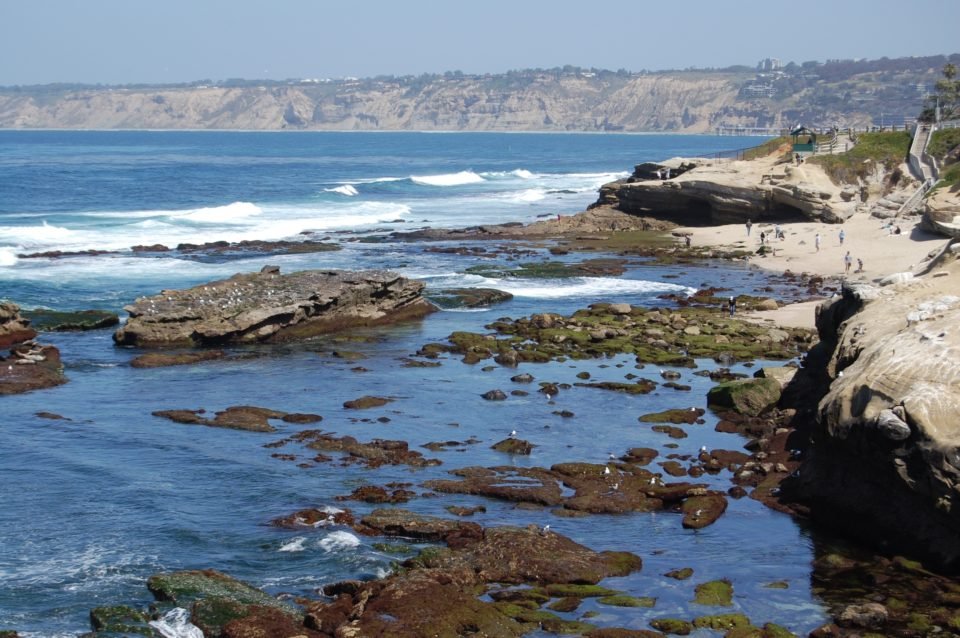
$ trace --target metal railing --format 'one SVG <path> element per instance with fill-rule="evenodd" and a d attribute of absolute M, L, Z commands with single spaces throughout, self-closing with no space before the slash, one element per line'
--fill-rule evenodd
<path fill-rule="evenodd" d="M 911 212 L 918 206 L 925 196 L 933 186 L 936 180 L 932 178 L 926 178 L 917 190 L 901 205 L 896 214 L 896 218 Z"/>

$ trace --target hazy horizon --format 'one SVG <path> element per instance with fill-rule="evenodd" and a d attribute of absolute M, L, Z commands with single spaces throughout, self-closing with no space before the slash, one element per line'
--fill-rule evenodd
<path fill-rule="evenodd" d="M 177 0 L 155 5 L 118 0 L 28 2 L 15 0 L 0 3 L 0 56 L 13 63 L 0 66 L 0 86 L 63 83 L 94 84 L 172 84 L 239 78 L 250 80 L 400 76 L 461 71 L 468 74 L 503 73 L 512 70 L 571 66 L 637 72 L 753 66 L 766 57 L 795 62 L 949 55 L 956 52 L 955 24 L 960 23 L 960 3 L 937 0 L 918 0 L 908 6 L 888 0 L 878 0 L 865 9 L 822 0 L 809 0 L 801 5 L 773 4 L 750 0 L 729 4 L 692 0 L 683 5 L 603 0 L 584 6 L 570 2 L 519 3 L 491 0 L 476 6 L 434 5 L 426 2 L 389 3 L 378 0 L 366 3 L 362 9 L 309 0 L 278 0 L 267 7 L 251 0 L 206 0 L 200 4 Z M 896 30 L 902 24 L 921 24 L 922 28 Z"/>

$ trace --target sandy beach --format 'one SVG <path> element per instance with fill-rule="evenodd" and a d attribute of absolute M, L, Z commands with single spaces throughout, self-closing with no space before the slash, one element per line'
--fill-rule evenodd
<path fill-rule="evenodd" d="M 898 235 L 892 233 L 887 221 L 857 213 L 842 224 L 799 222 L 780 225 L 784 236 L 782 240 L 773 239 L 775 224 L 754 223 L 748 236 L 746 226 L 741 224 L 710 227 L 686 227 L 675 229 L 676 233 L 690 233 L 693 245 L 713 245 L 757 250 L 760 246 L 761 233 L 765 234 L 767 243 L 776 253 L 751 258 L 751 263 L 766 270 L 816 274 L 833 277 L 846 277 L 852 281 L 872 282 L 894 272 L 919 271 L 931 252 L 937 252 L 948 243 L 949 239 L 921 230 L 918 219 L 896 221 L 902 232 Z M 814 308 L 819 302 L 814 301 L 788 305 L 774 311 L 755 312 L 748 315 L 780 325 L 814 328 Z M 852 262 L 849 273 L 845 274 L 844 257 L 849 250 Z M 820 248 L 816 248 L 816 234 L 820 234 Z M 863 270 L 858 272 L 858 259 L 863 261 Z M 844 241 L 840 242 L 840 231 L 844 231 Z"/>

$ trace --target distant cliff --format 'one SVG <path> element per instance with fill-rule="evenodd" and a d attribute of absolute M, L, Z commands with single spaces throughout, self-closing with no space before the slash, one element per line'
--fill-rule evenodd
<path fill-rule="evenodd" d="M 335 130 L 562 131 L 641 131 L 708 132 L 720 127 L 788 127 L 799 121 L 816 125 L 872 125 L 883 112 L 887 125 L 918 114 L 922 100 L 921 89 L 951 55 L 868 62 L 791 65 L 779 71 L 758 73 L 743 66 L 721 71 L 638 73 L 567 69 L 525 71 L 496 75 L 442 75 L 357 80 L 262 82 L 236 80 L 172 86 L 95 87 L 67 85 L 0 87 L 0 128 Z"/>

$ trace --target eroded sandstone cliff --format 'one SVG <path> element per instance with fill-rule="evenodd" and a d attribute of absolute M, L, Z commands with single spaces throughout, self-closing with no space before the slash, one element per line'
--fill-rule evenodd
<path fill-rule="evenodd" d="M 790 488 L 807 503 L 815 519 L 886 548 L 921 555 L 939 568 L 960 569 L 960 334 L 956 329 L 960 322 L 960 245 L 955 241 L 917 278 L 906 272 L 885 278 L 881 286 L 845 285 L 843 293 L 818 308 L 817 324 L 824 348 L 831 353 L 825 367 L 829 388 L 820 402 L 811 451 Z"/>

